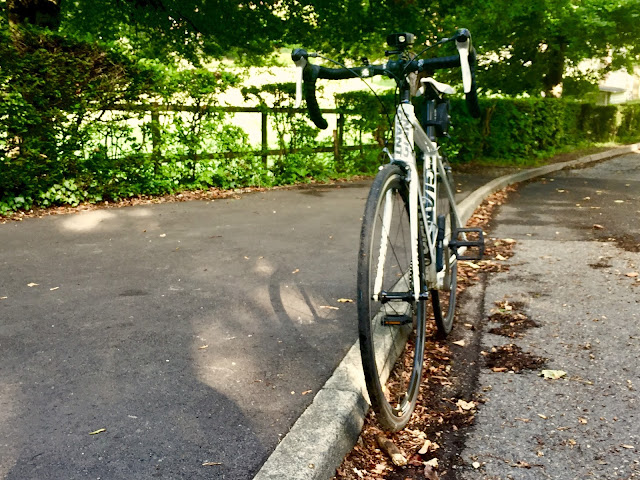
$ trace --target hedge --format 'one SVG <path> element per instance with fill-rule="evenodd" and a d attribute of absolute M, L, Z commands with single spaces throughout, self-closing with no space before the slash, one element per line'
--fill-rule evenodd
<path fill-rule="evenodd" d="M 480 100 L 482 115 L 480 119 L 473 119 L 468 115 L 464 99 L 452 98 L 451 105 L 452 126 L 449 131 L 449 138 L 442 139 L 453 161 L 462 162 L 485 160 L 516 164 L 551 154 L 564 148 L 589 144 L 611 142 L 629 143 L 640 141 L 640 104 L 615 105 L 603 106 L 556 98 L 533 98 L 519 99 L 505 98 Z M 382 112 L 392 110 L 393 97 L 387 94 L 381 96 L 381 103 L 366 91 L 341 95 L 336 103 L 349 111 L 363 111 L 363 118 L 347 121 L 347 126 L 351 128 L 351 137 L 360 138 L 368 132 L 380 143 L 389 130 L 387 118 Z"/>

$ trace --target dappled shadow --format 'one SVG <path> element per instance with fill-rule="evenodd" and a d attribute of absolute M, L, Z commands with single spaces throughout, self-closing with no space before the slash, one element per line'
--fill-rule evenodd
<path fill-rule="evenodd" d="M 311 198 L 293 191 L 251 196 L 240 200 L 142 206 L 110 211 L 105 214 L 49 217 L 0 226 L 0 238 L 5 252 L 0 279 L 0 343 L 3 353 L 0 381 L 0 436 L 6 439 L 0 459 L 0 478 L 74 479 L 79 478 L 251 478 L 333 370 L 357 336 L 353 306 L 335 303 L 355 289 L 355 248 L 357 240 L 357 220 L 362 200 L 349 200 L 358 207 L 338 209 L 332 196 L 321 199 L 326 205 L 305 204 Z M 341 310 L 323 309 L 330 304 Z"/>

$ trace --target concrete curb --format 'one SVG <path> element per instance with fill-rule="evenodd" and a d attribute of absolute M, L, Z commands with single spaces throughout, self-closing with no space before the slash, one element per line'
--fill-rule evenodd
<path fill-rule="evenodd" d="M 336 469 L 356 442 L 362 428 L 369 405 L 360 358 L 359 343 L 356 341 L 330 378 L 316 395 L 312 403 L 296 422 L 254 478 L 254 480 L 326 480 L 334 477 Z M 640 142 L 588 156 L 575 160 L 527 170 L 497 178 L 474 191 L 458 205 L 461 222 L 465 224 L 482 201 L 491 194 L 507 186 L 560 170 L 588 164 L 628 153 L 640 152 Z"/>

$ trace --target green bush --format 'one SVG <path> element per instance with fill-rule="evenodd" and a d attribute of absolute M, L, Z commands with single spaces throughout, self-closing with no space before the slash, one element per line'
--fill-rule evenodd
<path fill-rule="evenodd" d="M 621 118 L 617 133 L 618 140 L 622 142 L 636 142 L 640 137 L 640 104 L 635 104 L 623 105 L 620 110 L 620 114 Z"/>

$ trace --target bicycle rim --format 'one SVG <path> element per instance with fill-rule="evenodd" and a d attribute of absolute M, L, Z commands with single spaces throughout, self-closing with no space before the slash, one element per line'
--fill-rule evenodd
<path fill-rule="evenodd" d="M 384 430 L 397 431 L 405 426 L 414 410 L 419 391 L 424 351 L 426 301 L 390 301 L 383 304 L 378 296 L 381 291 L 392 292 L 413 292 L 413 276 L 412 271 L 407 187 L 402 170 L 398 166 L 388 165 L 381 170 L 375 180 L 368 198 L 363 219 L 358 269 L 358 300 L 359 334 L 363 368 L 370 399 L 378 422 Z M 419 255 L 422 259 L 422 242 L 420 238 L 419 245 Z M 421 260 L 420 271 L 425 271 Z M 388 325 L 393 322 L 404 325 Z"/>
<path fill-rule="evenodd" d="M 444 337 L 448 335 L 452 329 L 455 313 L 457 281 L 457 261 L 453 250 L 445 246 L 443 253 L 443 260 L 444 288 L 437 290 L 431 290 L 431 295 L 437 331 L 439 336 Z M 437 197 L 437 216 L 446 215 L 444 243 L 446 245 L 452 239 L 452 232 L 456 229 L 455 220 L 455 205 L 452 205 L 447 195 L 443 182 L 446 181 L 454 193 L 456 188 L 453 183 L 452 175 L 449 171 L 444 179 L 438 174 Z"/>

